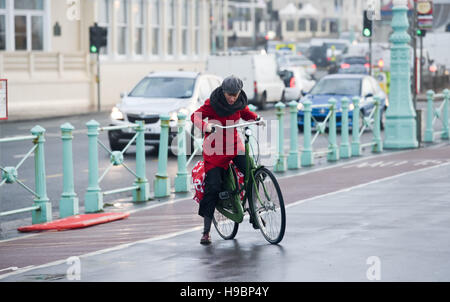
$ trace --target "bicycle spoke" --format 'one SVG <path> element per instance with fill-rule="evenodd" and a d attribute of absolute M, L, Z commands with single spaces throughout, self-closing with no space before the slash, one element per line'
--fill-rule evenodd
<path fill-rule="evenodd" d="M 261 231 L 266 239 L 271 243 L 279 243 L 284 235 L 285 223 L 284 203 L 282 197 L 276 178 L 265 168 L 261 168 L 255 175 L 255 185 L 253 186 L 252 197 L 252 208 Z"/>
<path fill-rule="evenodd" d="M 236 223 L 225 216 L 217 210 L 216 210 L 213 217 L 213 222 L 217 231 L 222 238 L 226 240 L 234 238 L 237 232 L 238 228 L 238 223 Z"/>

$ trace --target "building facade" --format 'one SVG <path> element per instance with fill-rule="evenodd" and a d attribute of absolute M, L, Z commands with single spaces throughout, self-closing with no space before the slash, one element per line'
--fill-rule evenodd
<path fill-rule="evenodd" d="M 121 92 L 130 90 L 140 79 L 151 71 L 168 70 L 177 70 L 204 71 L 205 60 L 210 51 L 210 33 L 209 26 L 210 0 L 0 0 L 0 78 L 8 78 L 8 111 L 10 120 L 55 116 L 89 112 L 98 110 L 97 85 L 97 55 L 89 53 L 89 27 L 95 23 L 108 29 L 108 45 L 100 51 L 100 110 L 108 110 L 119 101 Z"/>
<path fill-rule="evenodd" d="M 230 47 L 251 46 L 259 46 L 264 45 L 266 37 L 270 39 L 287 41 L 306 42 L 312 38 L 327 37 L 325 38 L 349 37 L 349 33 L 357 37 L 362 29 L 363 11 L 366 7 L 366 0 L 323 0 L 319 1 L 311 0 L 244 0 L 240 1 L 224 0 L 214 0 L 218 10 L 224 9 L 227 27 L 223 27 L 221 22 L 214 24 L 218 38 L 217 49 L 226 50 L 226 46 Z M 219 43 L 222 36 L 226 36 L 225 43 Z"/>
<path fill-rule="evenodd" d="M 277 0 L 272 2 L 272 9 L 278 12 L 281 25 L 281 35 L 284 40 L 301 41 L 316 37 L 337 37 L 344 32 L 360 32 L 362 28 L 362 15 L 365 8 L 365 1 L 361 0 L 323 0 L 319 1 L 309 0 Z M 294 8 L 289 11 L 289 6 Z"/>

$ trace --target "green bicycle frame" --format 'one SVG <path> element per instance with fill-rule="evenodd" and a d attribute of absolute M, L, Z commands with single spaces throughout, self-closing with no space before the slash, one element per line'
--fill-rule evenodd
<path fill-rule="evenodd" d="M 249 137 L 245 134 L 245 146 L 246 168 L 244 182 L 244 186 L 235 193 L 237 186 L 239 185 L 237 180 L 237 176 L 235 176 L 231 164 L 227 170 L 224 180 L 224 189 L 230 192 L 234 192 L 229 199 L 223 200 L 217 203 L 216 208 L 221 214 L 235 222 L 240 223 L 243 221 L 244 215 L 244 208 L 246 200 L 249 198 L 250 194 L 248 188 L 250 183 L 256 186 L 255 181 L 254 174 L 256 170 L 263 166 L 256 166 L 254 160 L 249 154 Z M 241 203 L 240 195 L 243 190 L 245 190 L 244 196 Z M 258 196 L 258 200 L 260 200 L 259 195 L 256 189 Z"/>

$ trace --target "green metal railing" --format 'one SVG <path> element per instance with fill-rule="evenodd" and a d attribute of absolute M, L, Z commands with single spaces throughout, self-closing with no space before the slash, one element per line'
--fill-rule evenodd
<path fill-rule="evenodd" d="M 353 108 L 352 121 L 352 137 L 351 150 L 352 156 L 361 156 L 362 148 L 371 146 L 374 153 L 378 153 L 383 151 L 383 147 L 381 137 L 381 101 L 378 96 L 374 96 L 374 107 L 369 116 L 362 119 L 363 123 L 361 130 L 359 125 L 360 117 L 360 100 L 357 96 L 352 99 L 354 110 Z M 371 142 L 361 144 L 360 138 L 364 132 L 367 128 L 371 129 L 373 134 L 373 138 Z"/>
<path fill-rule="evenodd" d="M 282 102 L 278 102 L 275 106 L 276 110 L 276 114 L 278 123 L 278 134 L 277 153 L 275 158 L 274 169 L 275 172 L 282 172 L 286 170 L 286 158 L 284 152 L 284 116 L 284 112 L 285 106 Z"/>
<path fill-rule="evenodd" d="M 289 102 L 290 122 L 290 149 L 287 158 L 287 166 L 286 163 L 286 156 L 284 153 L 284 116 L 285 106 L 281 101 L 275 105 L 277 118 L 278 137 L 277 142 L 277 151 L 274 164 L 274 172 L 282 172 L 286 171 L 286 165 L 288 169 L 298 169 L 300 161 L 302 166 L 309 166 L 313 164 L 313 157 L 316 155 L 326 153 L 329 161 L 337 161 L 339 157 L 336 141 L 336 99 L 330 99 L 329 104 L 324 106 L 313 106 L 310 101 L 303 102 L 304 118 L 304 145 L 301 151 L 301 160 L 299 160 L 298 137 L 297 117 L 298 109 L 298 103 L 294 101 Z M 312 108 L 321 107 L 329 108 L 329 112 L 324 121 L 318 124 L 317 131 L 312 139 L 311 118 Z M 313 152 L 312 145 L 320 134 L 324 134 L 327 124 L 329 128 L 328 140 L 329 144 L 327 150 L 317 151 Z"/>
<path fill-rule="evenodd" d="M 427 142 L 433 142 L 436 136 L 440 135 L 441 139 L 449 140 L 449 125 L 448 121 L 449 117 L 448 115 L 449 107 L 449 98 L 450 94 L 448 89 L 446 89 L 440 94 L 435 94 L 434 91 L 430 90 L 427 91 L 427 100 L 426 127 L 424 141 Z M 440 120 L 442 125 L 442 130 L 438 131 L 434 130 L 437 120 Z M 434 107 L 434 103 L 438 99 L 444 99 L 440 105 L 438 109 Z"/>
<path fill-rule="evenodd" d="M 33 206 L 4 212 L 0 212 L 0 216 L 10 215 L 30 211 L 32 211 L 32 223 L 34 224 L 48 222 L 52 220 L 52 207 L 47 196 L 46 185 L 45 163 L 44 148 L 45 136 L 44 138 L 45 129 L 38 125 L 31 129 L 32 136 L 22 136 L 0 139 L 0 143 L 14 142 L 19 141 L 32 140 L 34 146 L 29 151 L 15 167 L 11 166 L 4 167 L 0 167 L 2 174 L 2 179 L 0 185 L 17 183 L 18 184 L 35 197 Z M 34 191 L 22 182 L 18 177 L 18 170 L 29 156 L 34 153 L 35 165 L 35 191 Z"/>
<path fill-rule="evenodd" d="M 186 136 L 185 134 L 186 114 L 180 112 L 178 115 L 178 136 L 177 134 L 178 142 L 177 150 L 178 152 L 177 160 L 178 166 L 178 170 L 177 175 L 175 179 L 175 192 L 188 192 L 190 188 L 190 176 L 187 171 L 186 152 Z"/>
<path fill-rule="evenodd" d="M 185 128 L 182 130 L 185 131 L 193 142 L 193 145 L 194 149 L 186 163 L 186 165 L 187 167 L 196 155 L 201 155 L 203 148 L 202 146 L 203 142 L 203 138 L 201 137 L 197 137 L 190 132 Z M 191 126 L 194 127 L 194 131 L 201 131 L 197 129 L 196 129 L 194 125 Z"/>
<path fill-rule="evenodd" d="M 101 211 L 103 208 L 103 197 L 107 195 L 129 191 L 133 191 L 133 202 L 149 200 L 150 196 L 149 184 L 146 177 L 145 142 L 145 129 L 143 121 L 136 121 L 136 124 L 129 124 L 117 126 L 99 127 L 99 123 L 94 120 L 92 120 L 87 123 L 89 143 L 89 183 L 85 197 L 85 212 L 88 213 Z M 108 172 L 114 166 L 122 166 L 133 175 L 136 177 L 133 186 L 113 190 L 102 192 L 100 188 L 100 183 L 104 178 Z M 107 147 L 98 139 L 99 131 L 105 131 L 118 130 L 128 128 L 134 129 L 136 133 L 122 151 L 112 151 Z M 98 144 L 110 154 L 110 164 L 99 178 L 98 159 Z M 123 155 L 134 141 L 136 144 L 136 173 L 125 164 Z"/>
<path fill-rule="evenodd" d="M 187 170 L 187 168 L 196 155 L 201 155 L 202 150 L 203 138 L 201 137 L 196 137 L 195 131 L 199 131 L 192 123 L 191 128 L 192 126 L 191 132 L 186 125 L 186 121 L 187 115 L 183 113 L 179 112 L 178 115 L 178 136 L 177 134 L 178 144 L 177 148 L 178 152 L 178 170 L 177 175 L 175 179 L 175 192 L 189 192 L 191 185 L 191 178 Z M 186 150 L 191 151 L 193 146 L 193 150 L 190 156 L 188 160 Z M 193 145 L 187 144 L 186 139 L 186 135 L 189 139 Z"/>
<path fill-rule="evenodd" d="M 74 127 L 70 123 L 66 123 L 60 126 L 61 132 L 61 137 L 63 145 L 63 192 L 60 199 L 59 208 L 60 218 L 62 218 L 79 214 L 79 200 L 74 190 L 74 180 L 73 157 L 72 147 L 73 133 Z"/>
<path fill-rule="evenodd" d="M 119 126 L 100 127 L 98 122 L 92 120 L 87 123 L 88 147 L 88 185 L 85 195 L 85 213 L 103 211 L 103 197 L 112 194 L 133 191 L 133 202 L 150 200 L 149 182 L 146 178 L 145 139 L 145 125 L 143 121 Z M 311 126 L 311 109 L 317 107 L 307 101 L 303 104 L 304 116 L 304 144 L 301 150 L 298 145 L 298 127 L 297 123 L 298 103 L 294 101 L 289 103 L 290 149 L 288 156 L 284 155 L 284 113 L 286 106 L 280 102 L 276 104 L 277 130 L 278 141 L 274 167 L 274 171 L 280 172 L 291 169 L 312 165 L 314 156 L 326 153 L 328 161 L 336 161 L 342 158 L 361 155 L 361 147 L 373 146 L 372 152 L 382 152 L 380 133 L 380 100 L 375 97 L 375 108 L 368 117 L 363 119 L 363 127 L 359 128 L 359 98 L 353 98 L 353 127 L 351 145 L 349 141 L 349 124 L 348 119 L 349 101 L 346 97 L 342 99 L 342 118 L 341 143 L 338 149 L 336 134 L 336 100 L 331 98 L 326 106 L 329 110 L 325 120 L 318 124 L 313 136 Z M 15 167 L 0 167 L 2 176 L 0 185 L 17 183 L 35 197 L 33 206 L 6 212 L 1 212 L 0 217 L 32 210 L 33 224 L 51 221 L 52 211 L 46 191 L 46 184 L 44 155 L 45 129 L 37 125 L 31 130 L 32 135 L 0 139 L 0 143 L 28 140 L 32 140 L 34 145 Z M 188 167 L 193 158 L 202 151 L 202 138 L 193 137 L 186 124 L 187 115 L 180 112 L 178 116 L 178 169 L 174 185 L 175 192 L 189 192 L 192 184 Z M 79 201 L 74 189 L 74 175 L 72 144 L 74 127 L 69 122 L 60 126 L 63 149 L 63 192 L 60 199 L 59 210 L 61 218 L 78 214 L 79 210 Z M 158 168 L 154 181 L 154 198 L 169 196 L 171 191 L 170 180 L 167 171 L 168 164 L 169 130 L 170 115 L 160 114 L 161 126 L 158 159 Z M 107 191 L 101 191 L 100 184 L 113 166 L 122 166 L 135 177 L 134 185 Z M 136 133 L 121 151 L 112 151 L 99 140 L 99 131 L 111 131 L 120 129 L 133 129 Z M 34 153 L 35 159 L 35 180 L 36 187 L 35 192 L 18 179 L 18 168 Z M 124 154 L 134 142 L 136 146 L 136 172 L 124 163 Z M 99 175 L 98 158 L 99 154 L 98 145 L 109 153 L 110 165 Z M 320 135 L 325 135 L 328 126 L 328 148 L 324 150 L 313 150 L 313 145 Z M 366 128 L 371 128 L 374 135 L 373 141 L 366 144 L 360 144 L 360 137 Z M 187 160 L 186 138 L 194 139 L 194 151 Z M 448 90 L 444 97 L 448 105 Z M 448 122 L 445 127 L 448 138 Z M 445 103 L 441 108 L 448 108 Z M 257 107 L 251 107 L 252 112 Z M 449 120 L 446 115 L 443 120 Z"/>
<path fill-rule="evenodd" d="M 166 197 L 170 195 L 170 180 L 167 172 L 168 160 L 169 134 L 169 129 L 170 115 L 166 114 L 160 115 L 161 127 L 159 148 L 158 157 L 158 169 L 154 181 L 154 194 L 156 198 L 162 197 Z"/>
<path fill-rule="evenodd" d="M 327 154 L 327 161 L 337 161 L 339 158 L 339 154 L 336 139 L 336 101 L 334 98 L 330 98 L 327 105 L 314 105 L 309 101 L 303 102 L 304 120 L 304 141 L 303 148 L 301 151 L 301 166 L 309 166 L 313 165 L 315 155 Z M 311 113 L 313 108 L 324 108 L 322 107 L 328 108 L 328 114 L 322 122 L 316 122 L 317 125 L 314 136 L 312 137 L 311 121 L 312 117 Z M 319 135 L 325 135 L 327 124 L 328 126 L 328 148 L 325 150 L 320 150 L 314 151 L 312 147 Z"/>
<path fill-rule="evenodd" d="M 297 169 L 301 166 L 309 166 L 313 165 L 315 156 L 327 154 L 327 160 L 332 162 L 344 158 L 348 158 L 352 156 L 359 156 L 363 147 L 372 146 L 372 152 L 382 152 L 381 128 L 380 124 L 381 120 L 381 112 L 380 97 L 374 96 L 374 108 L 368 116 L 362 119 L 363 123 L 361 130 L 359 126 L 360 116 L 359 98 L 355 96 L 352 100 L 353 104 L 352 119 L 352 140 L 350 144 L 349 139 L 349 115 L 350 103 L 349 99 L 345 97 L 341 99 L 341 139 L 339 148 L 337 142 L 336 119 L 336 99 L 330 98 L 328 104 L 324 105 L 312 105 L 311 101 L 305 101 L 299 109 L 296 100 L 289 103 L 290 121 L 290 149 L 288 159 L 288 169 Z M 301 154 L 299 162 L 297 115 L 298 110 L 304 110 L 304 124 L 303 129 L 304 135 L 303 148 L 300 150 Z M 314 134 L 311 125 L 313 108 L 327 108 L 328 112 L 325 118 L 322 122 L 315 121 L 316 126 Z M 318 150 L 313 150 L 313 145 L 320 135 L 327 136 L 328 146 L 326 149 Z M 371 129 L 373 134 L 373 138 L 371 142 L 360 144 L 360 137 L 367 128 Z M 282 129 L 283 122 L 282 118 L 284 106 L 279 105 L 277 109 L 277 113 L 279 125 L 279 130 Z M 282 146 L 283 139 L 280 132 L 277 145 Z M 285 169 L 275 169 L 275 171 L 285 171 Z M 328 135 L 325 133 L 328 126 Z M 277 147 L 279 152 L 281 147 Z M 280 155 L 276 158 L 279 159 Z"/>

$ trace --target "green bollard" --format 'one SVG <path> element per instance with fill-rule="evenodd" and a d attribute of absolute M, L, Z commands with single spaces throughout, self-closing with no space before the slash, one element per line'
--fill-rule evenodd
<path fill-rule="evenodd" d="M 343 97 L 341 100 L 342 115 L 341 118 L 341 136 L 340 151 L 339 153 L 341 158 L 347 158 L 351 157 L 351 148 L 349 142 L 349 125 L 348 118 L 349 104 L 349 100 L 347 97 Z"/>
<path fill-rule="evenodd" d="M 134 186 L 138 186 L 137 190 L 133 190 L 133 202 L 141 202 L 146 201 L 150 199 L 150 188 L 149 183 L 146 177 L 146 167 L 145 144 L 145 122 L 140 120 L 135 122 L 138 126 L 136 129 L 137 134 L 136 141 L 136 174 L 137 178 L 135 179 Z"/>
<path fill-rule="evenodd" d="M 186 119 L 187 115 L 183 113 L 179 112 L 178 115 L 178 170 L 177 175 L 175 179 L 175 192 L 189 192 L 190 188 L 190 176 L 187 171 L 186 162 L 187 164 L 186 155 L 186 140 L 185 129 Z"/>
<path fill-rule="evenodd" d="M 92 120 L 88 122 L 87 121 L 86 125 L 88 129 L 88 153 L 89 151 L 88 159 L 89 171 L 87 192 L 85 194 L 85 213 L 91 213 L 98 212 L 103 210 L 103 195 L 99 186 L 98 179 L 99 179 L 98 172 L 98 146 L 99 124 L 96 120 Z"/>
<path fill-rule="evenodd" d="M 59 217 L 62 218 L 79 214 L 79 200 L 76 193 L 74 191 L 74 179 L 73 160 L 72 143 L 73 137 L 72 132 L 74 128 L 70 123 L 65 123 L 60 127 L 62 134 L 61 138 L 63 143 L 63 193 L 62 193 L 59 205 Z"/>
<path fill-rule="evenodd" d="M 289 103 L 290 113 L 290 150 L 287 162 L 288 164 L 288 169 L 299 169 L 299 162 L 298 141 L 298 123 L 297 125 L 298 117 L 297 119 L 298 109 L 297 110 L 298 103 L 294 100 Z"/>
<path fill-rule="evenodd" d="M 433 127 L 433 123 L 434 109 L 433 105 L 434 93 L 432 90 L 428 90 L 426 94 L 427 95 L 427 99 L 426 128 L 424 137 L 424 141 L 429 143 L 433 142 L 434 138 Z"/>
<path fill-rule="evenodd" d="M 372 152 L 375 153 L 379 153 L 383 151 L 383 147 L 381 137 L 381 124 L 380 126 L 381 121 L 380 110 L 381 104 L 380 97 L 378 96 L 374 96 L 375 104 L 374 122 L 375 122 L 373 130 L 373 142 L 375 143 L 372 148 Z"/>
<path fill-rule="evenodd" d="M 165 197 L 170 195 L 170 180 L 167 173 L 168 151 L 168 146 L 169 124 L 170 116 L 166 114 L 160 115 L 161 125 L 160 142 L 159 146 L 158 161 L 158 170 L 155 176 L 154 183 L 155 197 Z"/>
<path fill-rule="evenodd" d="M 304 144 L 303 149 L 301 153 L 301 166 L 303 167 L 308 166 L 312 166 L 314 161 L 313 150 L 312 152 L 311 135 L 311 122 L 312 102 L 308 100 L 303 103 L 304 109 L 303 107 L 304 115 Z"/>
<path fill-rule="evenodd" d="M 330 98 L 328 103 L 330 104 L 330 110 L 333 110 L 332 111 L 329 122 L 329 134 L 328 139 L 329 141 L 327 159 L 329 161 L 337 161 L 339 158 L 339 154 L 337 144 L 337 140 L 336 135 L 337 137 L 336 128 L 336 99 L 332 98 Z"/>
<path fill-rule="evenodd" d="M 248 106 L 250 111 L 252 112 L 256 112 L 257 108 L 257 107 L 252 104 L 249 104 Z"/>
<path fill-rule="evenodd" d="M 34 206 L 39 206 L 40 208 L 32 211 L 32 224 L 44 223 L 52 220 L 52 209 L 51 204 L 47 196 L 46 185 L 45 160 L 44 151 L 44 144 L 45 140 L 44 136 L 45 132 L 45 129 L 38 125 L 31 129 L 32 134 L 37 137 L 33 142 L 38 145 L 35 151 L 35 185 L 37 197 L 34 200 Z"/>
<path fill-rule="evenodd" d="M 354 107 L 352 117 L 352 141 L 351 146 L 352 152 L 352 156 L 360 156 L 361 154 L 361 148 L 359 130 L 359 117 L 360 113 L 359 102 L 359 98 L 355 96 L 352 100 Z"/>
<path fill-rule="evenodd" d="M 284 139 L 284 125 L 283 120 L 284 110 L 286 106 L 281 102 L 278 102 L 275 106 L 275 107 L 277 111 L 276 113 L 278 121 L 278 137 L 277 152 L 277 156 L 275 160 L 274 169 L 275 172 L 282 172 L 286 171 L 286 165 L 283 145 Z"/>
<path fill-rule="evenodd" d="M 448 89 L 444 89 L 443 92 L 444 96 L 444 100 L 442 118 L 442 125 L 443 123 L 442 130 L 441 139 L 449 139 L 449 126 L 448 122 L 449 98 L 449 91 Z"/>

